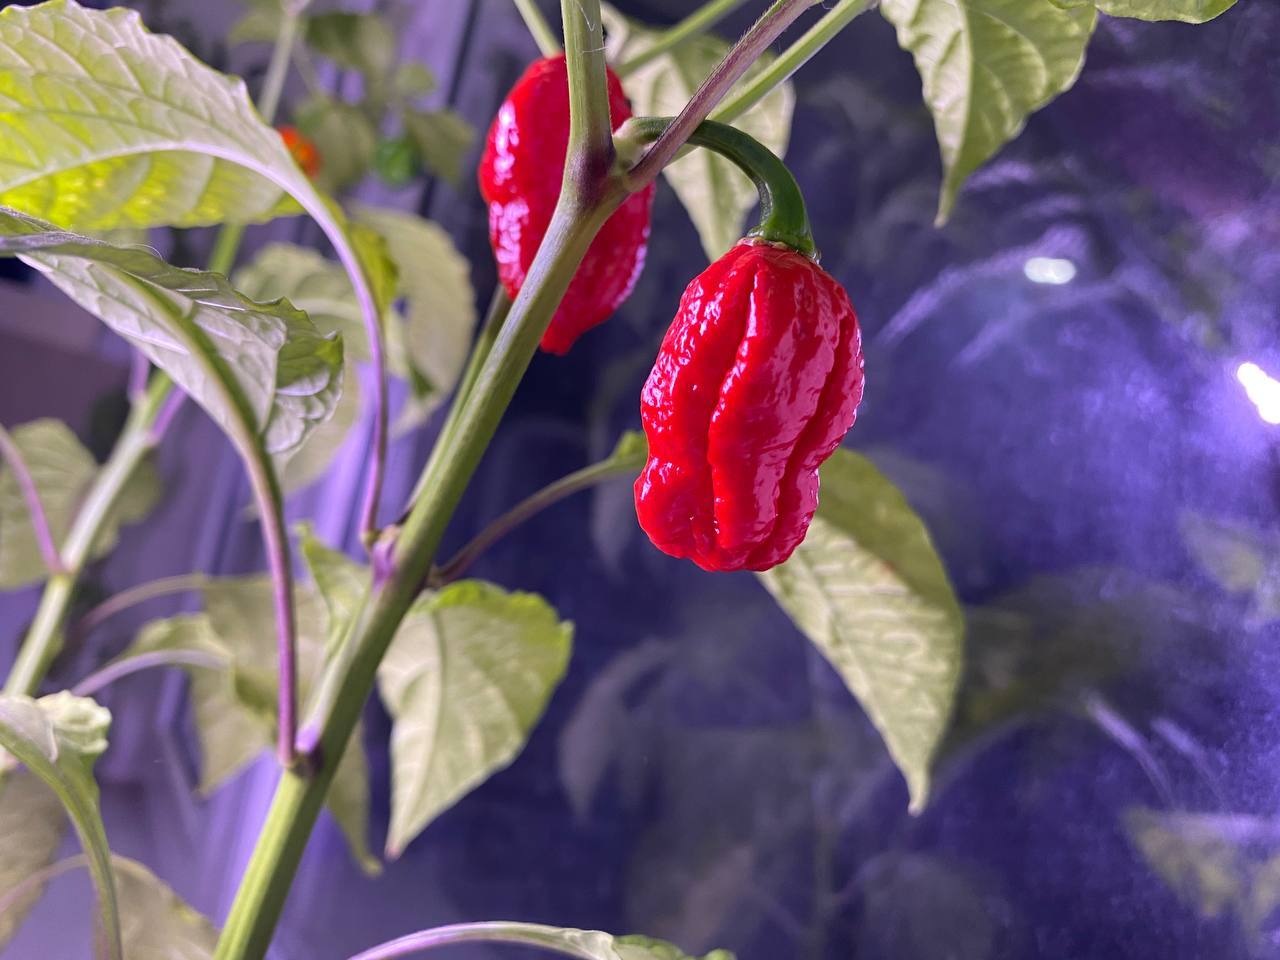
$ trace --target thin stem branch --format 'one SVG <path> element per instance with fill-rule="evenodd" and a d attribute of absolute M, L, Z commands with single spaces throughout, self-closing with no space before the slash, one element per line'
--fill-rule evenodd
<path fill-rule="evenodd" d="M 777 0 L 736 44 L 705 80 L 666 131 L 642 156 L 626 176 L 627 188 L 633 192 L 647 186 L 676 155 L 692 133 L 704 120 L 750 67 L 767 51 L 769 47 L 815 0 Z"/>
<path fill-rule="evenodd" d="M 488 525 L 433 574 L 431 580 L 434 585 L 446 584 L 461 577 L 479 556 L 513 530 L 545 509 L 574 494 L 618 477 L 637 474 L 644 464 L 645 457 L 643 450 L 633 456 L 609 458 L 569 474 L 550 484 L 526 498 Z"/>
<path fill-rule="evenodd" d="M 729 98 L 711 115 L 712 119 L 728 123 L 741 116 L 789 78 L 859 15 L 875 6 L 879 0 L 840 0 L 804 34 L 746 86 Z"/>
<path fill-rule="evenodd" d="M 175 389 L 169 392 L 150 429 L 150 434 L 153 444 L 158 444 L 168 430 L 178 412 L 185 404 L 187 397 L 185 391 Z"/>
<path fill-rule="evenodd" d="M 226 658 L 210 652 L 195 650 L 155 650 L 116 660 L 110 663 L 81 680 L 72 690 L 75 695 L 85 697 L 92 696 L 106 686 L 122 678 L 147 669 L 169 666 L 192 666 L 210 669 L 227 669 L 230 663 Z"/>
<path fill-rule="evenodd" d="M 136 348 L 132 348 L 130 352 L 130 367 L 127 391 L 127 396 L 131 404 L 136 404 L 145 392 L 150 372 L 150 362 L 144 354 Z"/>
<path fill-rule="evenodd" d="M 556 928 L 533 923 L 494 921 L 495 922 L 461 923 L 422 931 L 384 943 L 350 958 L 348 960 L 395 960 L 438 947 L 471 942 L 503 943 L 537 948 L 581 960 L 593 960 L 600 955 L 566 941 L 561 931 Z"/>
<path fill-rule="evenodd" d="M 134 407 L 110 457 L 98 472 L 71 526 L 60 552 L 65 570 L 49 578 L 33 620 L 3 690 L 10 695 L 35 695 L 50 664 L 62 646 L 62 632 L 70 602 L 81 572 L 101 531 L 125 487 L 141 462 L 154 446 L 152 426 L 173 385 L 168 377 L 162 374 L 154 376 L 141 403 Z"/>
<path fill-rule="evenodd" d="M 33 476 L 20 448 L 6 429 L 0 425 L 0 459 L 6 462 L 25 501 L 36 540 L 46 567 L 54 575 L 64 572 L 65 566 L 55 541 L 45 509 Z"/>
<path fill-rule="evenodd" d="M 526 26 L 543 56 L 550 57 L 561 52 L 559 39 L 539 9 L 535 0 L 514 0 L 515 5 Z"/>
<path fill-rule="evenodd" d="M 6 913 L 33 891 L 37 891 L 58 877 L 75 870 L 89 867 L 90 861 L 86 854 L 78 854 L 46 866 L 23 877 L 17 884 L 0 894 L 0 918 L 4 917 Z"/>
<path fill-rule="evenodd" d="M 177 593 L 202 590 L 209 583 L 209 577 L 200 573 L 191 573 L 157 579 L 139 584 L 117 593 L 103 601 L 83 615 L 70 631 L 73 636 L 83 637 L 108 619 L 129 608 L 147 601 Z"/>
<path fill-rule="evenodd" d="M 709 0 L 698 9 L 655 37 L 653 44 L 635 56 L 622 62 L 616 69 L 617 74 L 623 78 L 668 52 L 672 51 L 688 40 L 702 33 L 742 4 L 745 0 Z"/>
<path fill-rule="evenodd" d="M 259 468 L 252 457 L 244 457 L 259 514 L 264 547 L 271 579 L 274 611 L 277 629 L 278 679 L 277 702 L 278 715 L 277 736 L 277 756 L 282 766 L 291 770 L 297 761 L 296 745 L 298 688 L 297 667 L 296 619 L 292 571 L 289 558 L 289 545 L 283 512 L 282 498 L 273 470 Z"/>

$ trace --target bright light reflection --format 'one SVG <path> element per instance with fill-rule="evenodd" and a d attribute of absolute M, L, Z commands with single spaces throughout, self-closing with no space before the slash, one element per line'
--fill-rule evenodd
<path fill-rule="evenodd" d="M 1070 282 L 1075 277 L 1077 272 L 1075 264 L 1067 259 L 1043 257 L 1031 257 L 1024 265 L 1024 274 L 1029 281 L 1041 284 L 1062 285 Z"/>
<path fill-rule="evenodd" d="M 1244 388 L 1249 399 L 1255 406 L 1261 419 L 1268 424 L 1280 425 L 1280 382 L 1269 375 L 1253 362 L 1245 362 L 1240 364 L 1236 372 L 1237 379 Z"/>

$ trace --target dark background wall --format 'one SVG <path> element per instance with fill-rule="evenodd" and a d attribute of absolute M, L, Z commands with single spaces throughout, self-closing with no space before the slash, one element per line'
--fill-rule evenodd
<path fill-rule="evenodd" d="M 968 187 L 949 226 L 931 227 L 940 169 L 916 74 L 876 14 L 859 20 L 799 75 L 790 162 L 808 197 L 825 266 L 847 285 L 865 327 L 869 394 L 848 444 L 876 458 L 928 520 L 972 618 L 970 679 L 933 802 L 920 818 L 905 815 L 905 789 L 855 703 L 749 576 L 712 576 L 656 553 L 636 530 L 625 483 L 554 507 L 486 556 L 474 571 L 507 587 L 540 591 L 578 627 L 573 667 L 523 756 L 439 820 L 376 881 L 361 878 L 331 823 L 321 822 L 289 902 L 275 955 L 280 960 L 338 960 L 378 940 L 448 920 L 504 917 L 667 936 L 698 952 L 720 944 L 759 958 L 1228 958 L 1277 955 L 1270 914 L 1280 897 L 1258 867 L 1276 854 L 1275 632 L 1202 575 L 1178 532 L 1184 511 L 1232 518 L 1272 535 L 1279 492 L 1275 427 L 1262 423 L 1234 377 L 1242 360 L 1280 371 L 1276 305 L 1280 300 L 1280 6 L 1247 0 L 1205 28 L 1102 22 L 1082 79 Z M 683 286 L 706 259 L 671 190 L 660 187 L 650 262 L 630 302 L 565 358 L 537 358 L 449 534 L 455 544 L 524 494 L 605 452 L 621 430 L 638 424 L 637 393 Z M 112 689 L 113 746 L 100 767 L 109 833 L 120 852 L 142 859 L 210 917 L 224 916 L 275 782 L 268 759 L 207 801 L 193 797 L 194 757 L 179 677 L 139 676 Z M 160 453 L 167 497 L 149 525 L 132 529 L 92 580 L 100 592 L 188 569 L 232 573 L 261 567 L 256 531 L 242 516 L 248 492 L 233 454 L 201 414 L 187 408 Z M 125 351 L 46 290 L 0 285 L 0 420 L 61 416 L 86 438 L 107 433 L 124 379 Z M 405 54 L 426 61 L 442 80 L 440 96 L 481 127 L 535 50 L 507 0 L 432 0 L 399 8 Z M 1216 849 L 1242 850 L 1223 875 L 1245 878 L 1256 917 L 1209 905 L 1161 880 L 1133 846 L 1134 807 L 1221 816 Z M 87 957 L 88 884 L 60 879 L 3 957 Z M 451 231 L 469 257 L 482 303 L 493 285 L 482 206 L 471 181 L 398 196 L 373 187 L 370 197 L 416 205 Z M 290 505 L 328 540 L 355 549 L 353 504 L 366 459 L 359 439 L 327 478 Z M 209 42 L 236 16 L 237 6 L 143 3 L 149 22 Z M 178 607 L 158 604 L 114 622 L 59 667 L 64 679 L 120 648 L 142 620 Z M 435 426 L 395 444 L 386 502 L 407 497 Z M 370 708 L 376 843 L 386 826 L 386 719 Z M 0 598 L 0 661 L 8 656 L 36 601 L 34 591 Z M 1022 268 L 1033 255 L 1070 258 L 1079 273 L 1059 288 L 1030 283 Z M 619 6 L 651 23 L 673 22 L 686 3 L 636 0 Z M 599 785 L 583 811 L 572 808 L 563 770 Z M 602 688 L 624 691 L 622 708 L 598 711 Z M 296 235 L 297 224 L 277 224 L 255 237 Z"/>

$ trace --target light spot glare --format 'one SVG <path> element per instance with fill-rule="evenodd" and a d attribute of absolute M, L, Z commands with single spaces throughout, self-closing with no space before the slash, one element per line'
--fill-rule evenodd
<path fill-rule="evenodd" d="M 1040 284 L 1063 285 L 1073 280 L 1077 272 L 1075 264 L 1071 260 L 1059 258 L 1039 257 L 1031 257 L 1024 265 L 1024 274 L 1028 280 Z"/>
<path fill-rule="evenodd" d="M 1255 406 L 1261 419 L 1268 424 L 1280 425 L 1280 382 L 1270 376 L 1256 364 L 1251 362 L 1245 362 L 1240 364 L 1236 372 L 1237 379 L 1244 388 L 1247 396 Z"/>

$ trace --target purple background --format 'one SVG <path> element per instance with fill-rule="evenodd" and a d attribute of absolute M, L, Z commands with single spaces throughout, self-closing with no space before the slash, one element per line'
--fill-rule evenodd
<path fill-rule="evenodd" d="M 1112 631 L 1071 619 L 1102 587 L 1071 572 L 1101 566 L 1106 590 L 1143 576 L 1172 584 L 1180 608 L 1135 613 L 1118 632 L 1140 652 L 1120 672 L 1032 690 L 1027 712 L 947 754 L 933 802 L 919 819 L 905 816 L 905 790 L 856 705 L 750 576 L 711 576 L 657 554 L 636 531 L 625 483 L 554 507 L 487 555 L 474 572 L 507 587 L 541 591 L 578 629 L 572 669 L 522 757 L 442 817 L 376 881 L 362 878 L 327 819 L 310 844 L 272 955 L 282 960 L 339 960 L 377 941 L 440 922 L 501 917 L 669 936 L 691 951 L 728 945 L 744 958 L 1238 957 L 1279 955 L 1267 920 L 1250 940 L 1229 915 L 1202 917 L 1157 879 L 1128 843 L 1120 820 L 1133 805 L 1273 818 L 1276 806 L 1275 629 L 1250 625 L 1242 604 L 1199 574 L 1177 532 L 1182 509 L 1274 528 L 1280 488 L 1275 429 L 1261 422 L 1233 376 L 1242 359 L 1280 373 L 1276 325 L 1280 288 L 1280 6 L 1244 0 L 1208 27 L 1103 22 L 1078 87 L 1032 120 L 1025 134 L 964 192 L 949 227 L 930 226 L 939 178 L 936 149 L 911 65 L 878 15 L 863 17 L 801 73 L 790 162 L 808 196 L 825 266 L 847 285 L 865 326 L 869 394 L 849 444 L 874 456 L 927 519 L 965 603 L 983 604 L 1042 575 L 1071 576 L 1077 593 L 1056 605 L 1042 589 L 1026 599 L 1035 624 L 1029 657 L 1055 663 L 1062 623 L 1075 624 L 1066 648 Z M 692 227 L 665 185 L 654 212 L 661 239 L 629 304 L 565 358 L 538 357 L 448 535 L 454 545 L 522 495 L 607 451 L 620 430 L 637 425 L 637 390 L 682 287 L 705 262 Z M 193 797 L 196 757 L 180 677 L 155 673 L 121 682 L 103 697 L 116 715 L 111 748 L 99 767 L 108 832 L 117 851 L 141 859 L 211 918 L 225 916 L 276 780 L 268 759 L 205 802 Z M 160 452 L 165 501 L 88 579 L 96 595 L 186 570 L 235 573 L 262 567 L 256 530 L 242 518 L 248 491 L 234 454 L 202 413 L 184 409 Z M 89 442 L 108 442 L 126 372 L 123 346 L 47 288 L 0 285 L 0 420 L 10 426 L 41 415 L 64 418 Z M 439 97 L 482 126 L 534 50 L 507 0 L 427 0 L 401 10 L 404 54 L 427 62 L 441 79 Z M 574 816 L 557 773 L 558 743 L 589 688 L 619 656 L 646 643 L 671 653 L 666 666 L 628 687 L 624 720 L 599 734 L 616 760 L 586 817 Z M 450 230 L 470 257 L 481 303 L 493 286 L 482 207 L 471 179 L 398 193 L 372 186 L 366 198 L 415 206 Z M 83 876 L 60 879 L 2 957 L 87 957 L 89 889 Z M 355 499 L 367 461 L 365 429 L 326 478 L 290 503 L 291 518 L 313 517 L 322 538 L 354 551 Z M 238 6 L 184 2 L 141 5 L 153 27 L 176 30 L 210 58 Z M 117 618 L 61 661 L 50 684 L 70 682 L 124 646 L 142 621 L 181 608 L 172 600 Z M 429 448 L 435 424 L 393 446 L 384 519 L 403 501 Z M 369 708 L 376 847 L 387 821 L 386 717 Z M 7 661 L 39 594 L 0 596 L 0 662 Z M 1080 274 L 1063 288 L 1030 285 L 1021 268 L 1032 255 L 1072 258 Z M 1079 708 L 1099 696 L 1139 735 L 1127 750 Z M 636 0 L 622 7 L 652 22 L 673 22 L 685 3 Z M 969 656 L 983 666 L 1002 639 L 975 620 Z M 284 222 L 252 235 L 311 238 L 304 226 Z M 817 717 L 837 734 L 819 743 L 806 733 Z M 1139 758 L 1163 771 L 1153 783 Z"/>

